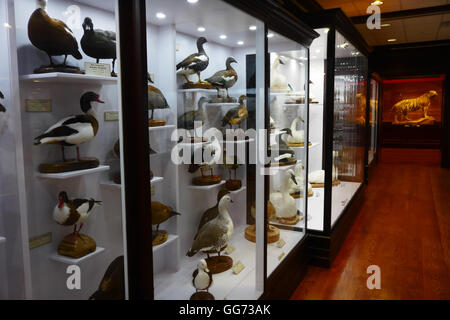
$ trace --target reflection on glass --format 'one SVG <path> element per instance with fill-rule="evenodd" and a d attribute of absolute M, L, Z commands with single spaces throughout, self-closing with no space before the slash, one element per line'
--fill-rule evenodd
<path fill-rule="evenodd" d="M 370 124 L 370 143 L 368 153 L 368 163 L 371 164 L 377 151 L 377 130 L 378 112 L 379 90 L 379 86 L 377 81 L 371 78 L 370 87 L 371 96 L 370 101 L 370 113 L 369 117 L 370 121 L 369 126 Z"/>

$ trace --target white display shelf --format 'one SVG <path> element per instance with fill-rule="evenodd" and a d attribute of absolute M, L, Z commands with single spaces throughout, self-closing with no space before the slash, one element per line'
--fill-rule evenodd
<path fill-rule="evenodd" d="M 36 173 L 36 177 L 40 178 L 49 179 L 56 179 L 58 180 L 71 178 L 90 174 L 102 172 L 110 170 L 110 166 L 106 165 L 100 165 L 99 167 L 90 169 L 74 171 L 61 173 L 51 173 L 47 174 L 43 173 Z"/>
<path fill-rule="evenodd" d="M 105 251 L 105 248 L 99 247 L 97 247 L 95 251 L 83 257 L 76 259 L 77 258 L 72 258 L 60 255 L 57 253 L 52 254 L 49 259 L 59 262 L 70 265 L 76 265 L 93 257 Z"/>
<path fill-rule="evenodd" d="M 149 132 L 151 132 L 163 130 L 175 129 L 177 127 L 174 125 L 165 125 L 163 126 L 149 127 Z"/>
<path fill-rule="evenodd" d="M 179 89 L 178 92 L 183 93 L 215 93 L 216 95 L 217 91 L 218 90 L 212 89 L 203 89 L 200 88 L 196 89 Z"/>
<path fill-rule="evenodd" d="M 243 139 L 239 140 L 223 140 L 223 145 L 230 144 L 240 144 L 253 142 L 256 140 L 253 138 L 251 138 L 247 140 Z"/>
<path fill-rule="evenodd" d="M 240 189 L 233 191 L 228 191 L 232 194 L 238 194 L 245 190 L 246 190 L 246 186 L 242 186 Z"/>
<path fill-rule="evenodd" d="M 283 103 L 282 106 L 294 107 L 305 106 L 305 105 L 303 102 L 302 104 L 296 103 Z"/>
<path fill-rule="evenodd" d="M 206 106 L 215 107 L 236 107 L 240 105 L 239 103 L 207 103 Z"/>
<path fill-rule="evenodd" d="M 315 147 L 321 144 L 318 142 L 312 142 L 310 146 L 308 147 L 311 148 Z M 297 150 L 304 149 L 305 149 L 304 145 L 303 147 L 288 147 L 291 149 L 295 151 Z"/>
<path fill-rule="evenodd" d="M 187 188 L 193 190 L 210 190 L 221 186 L 225 184 L 227 182 L 224 180 L 223 179 L 220 183 L 212 185 L 206 186 L 200 186 L 192 185 L 188 185 Z"/>
<path fill-rule="evenodd" d="M 116 77 L 106 77 L 90 75 L 81 74 L 61 73 L 57 72 L 53 73 L 33 74 L 20 76 L 20 80 L 23 81 L 38 83 L 97 83 L 105 85 L 114 84 L 118 81 Z"/>
<path fill-rule="evenodd" d="M 5 237 L 1 237 L 0 235 L 0 244 L 2 244 L 6 242 L 6 238 Z"/>
<path fill-rule="evenodd" d="M 165 247 L 170 245 L 174 242 L 179 239 L 178 235 L 169 234 L 168 237 L 167 241 L 162 244 L 155 246 L 152 247 L 152 249 L 154 253 L 160 250 Z"/>
<path fill-rule="evenodd" d="M 114 181 L 108 181 L 110 182 L 105 182 L 101 183 L 101 185 L 107 188 L 118 190 L 120 190 L 122 186 L 122 184 L 118 184 L 113 182 Z M 152 181 L 151 179 L 151 184 L 152 186 L 157 183 L 162 181 L 165 179 L 162 177 L 153 177 Z"/>

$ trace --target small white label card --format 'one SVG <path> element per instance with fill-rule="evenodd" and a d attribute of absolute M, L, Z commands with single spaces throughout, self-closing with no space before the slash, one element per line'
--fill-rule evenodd
<path fill-rule="evenodd" d="M 29 112 L 51 112 L 52 110 L 52 100 L 48 99 L 26 99 L 26 111 Z"/>
<path fill-rule="evenodd" d="M 241 261 L 238 261 L 233 267 L 232 269 L 235 275 L 238 275 L 245 267 Z"/>
<path fill-rule="evenodd" d="M 283 258 L 285 255 L 285 254 L 283 251 L 278 258 L 279 262 L 282 258 L 283 260 Z"/>
<path fill-rule="evenodd" d="M 277 246 L 280 248 L 281 248 L 286 244 L 284 240 L 280 238 L 281 239 L 277 242 Z"/>
<path fill-rule="evenodd" d="M 225 248 L 225 252 L 229 255 L 233 252 L 235 251 L 235 247 L 233 245 L 229 244 L 228 244 L 226 250 Z"/>
<path fill-rule="evenodd" d="M 119 115 L 117 111 L 108 111 L 104 113 L 104 120 L 107 121 L 118 121 L 119 119 Z"/>
<path fill-rule="evenodd" d="M 109 64 L 97 63 L 89 62 L 85 62 L 85 74 L 88 75 L 101 76 L 106 77 L 110 77 L 111 75 L 111 65 Z"/>

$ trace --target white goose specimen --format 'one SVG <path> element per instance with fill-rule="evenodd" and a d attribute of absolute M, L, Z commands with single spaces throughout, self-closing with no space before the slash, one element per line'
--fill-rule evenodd
<path fill-rule="evenodd" d="M 294 171 L 290 169 L 285 172 L 281 182 L 280 188 L 280 192 L 272 192 L 270 195 L 270 201 L 276 209 L 276 216 L 279 218 L 291 218 L 297 215 L 297 211 L 296 202 L 294 198 L 289 194 L 290 188 L 290 179 L 295 183 L 297 183 Z"/>
<path fill-rule="evenodd" d="M 297 126 L 299 122 L 305 123 L 304 122 L 303 118 L 300 116 L 293 120 L 290 130 L 291 131 L 291 135 L 282 135 L 283 140 L 289 145 L 290 144 L 297 144 L 304 143 L 305 139 L 304 138 L 304 130 L 297 130 Z"/>
<path fill-rule="evenodd" d="M 294 170 L 296 183 L 295 183 L 291 180 L 289 180 L 290 184 L 290 194 L 293 195 L 297 194 L 303 196 L 304 194 L 304 187 L 305 183 L 304 174 L 304 168 L 303 164 L 300 163 L 295 166 Z M 312 187 L 310 183 L 308 183 L 308 193 L 312 192 Z"/>
<path fill-rule="evenodd" d="M 280 59 L 282 58 L 278 57 L 274 60 L 271 70 L 270 81 L 270 88 L 272 89 L 283 90 L 287 90 L 288 88 L 288 82 L 286 76 L 285 76 L 278 71 L 279 66 L 286 64 Z"/>
<path fill-rule="evenodd" d="M 217 217 L 211 220 L 202 226 L 195 237 L 191 249 L 187 252 L 187 256 L 191 257 L 200 251 L 209 251 L 213 250 L 216 251 L 220 257 L 220 250 L 227 245 L 234 231 L 234 225 L 232 220 L 228 211 L 228 205 L 233 202 L 229 195 L 224 195 L 221 199 L 218 206 L 219 213 Z"/>
<path fill-rule="evenodd" d="M 76 146 L 77 152 L 77 160 L 81 161 L 79 150 L 79 145 L 85 142 L 92 140 L 97 134 L 99 127 L 99 123 L 96 117 L 96 112 L 92 109 L 91 102 L 105 103 L 99 99 L 99 95 L 93 92 L 87 92 L 81 97 L 80 101 L 81 109 L 84 113 L 83 115 L 76 115 L 70 116 L 61 120 L 51 127 L 43 134 L 35 138 L 34 145 L 55 144 L 61 144 L 63 161 L 66 161 L 64 150 L 64 146 Z"/>

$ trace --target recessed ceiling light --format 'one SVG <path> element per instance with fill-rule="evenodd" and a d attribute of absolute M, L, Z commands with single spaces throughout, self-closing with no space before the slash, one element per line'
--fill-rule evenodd
<path fill-rule="evenodd" d="M 157 12 L 159 13 L 156 13 L 156 17 L 159 19 L 165 19 L 166 17 L 167 16 L 163 13 L 161 12 Z"/>
<path fill-rule="evenodd" d="M 381 27 L 388 27 L 392 25 L 388 23 L 387 23 L 383 24 L 381 24 Z"/>
<path fill-rule="evenodd" d="M 227 37 L 227 36 L 223 34 L 224 35 L 220 35 L 220 39 L 226 39 Z"/>
<path fill-rule="evenodd" d="M 244 41 L 238 41 L 237 44 L 240 45 L 244 45 Z"/>
<path fill-rule="evenodd" d="M 197 0 L 187 0 L 188 3 L 193 4 L 197 3 L 199 1 Z"/>
<path fill-rule="evenodd" d="M 253 31 L 257 30 L 257 27 L 253 25 L 251 25 L 250 27 L 249 25 L 249 30 Z"/>
<path fill-rule="evenodd" d="M 327 28 L 323 31 L 326 35 L 328 33 L 330 29 L 328 28 Z"/>
<path fill-rule="evenodd" d="M 371 5 L 378 6 L 383 4 L 383 1 L 375 0 L 377 1 L 372 2 Z"/>
<path fill-rule="evenodd" d="M 395 38 L 390 39 L 386 40 L 389 42 L 394 42 L 398 40 Z"/>
<path fill-rule="evenodd" d="M 274 34 L 272 33 L 268 33 L 267 37 L 270 38 L 274 37 Z"/>
<path fill-rule="evenodd" d="M 203 31 L 207 30 L 203 27 L 199 27 L 198 26 L 197 31 L 201 32 L 205 32 Z"/>

